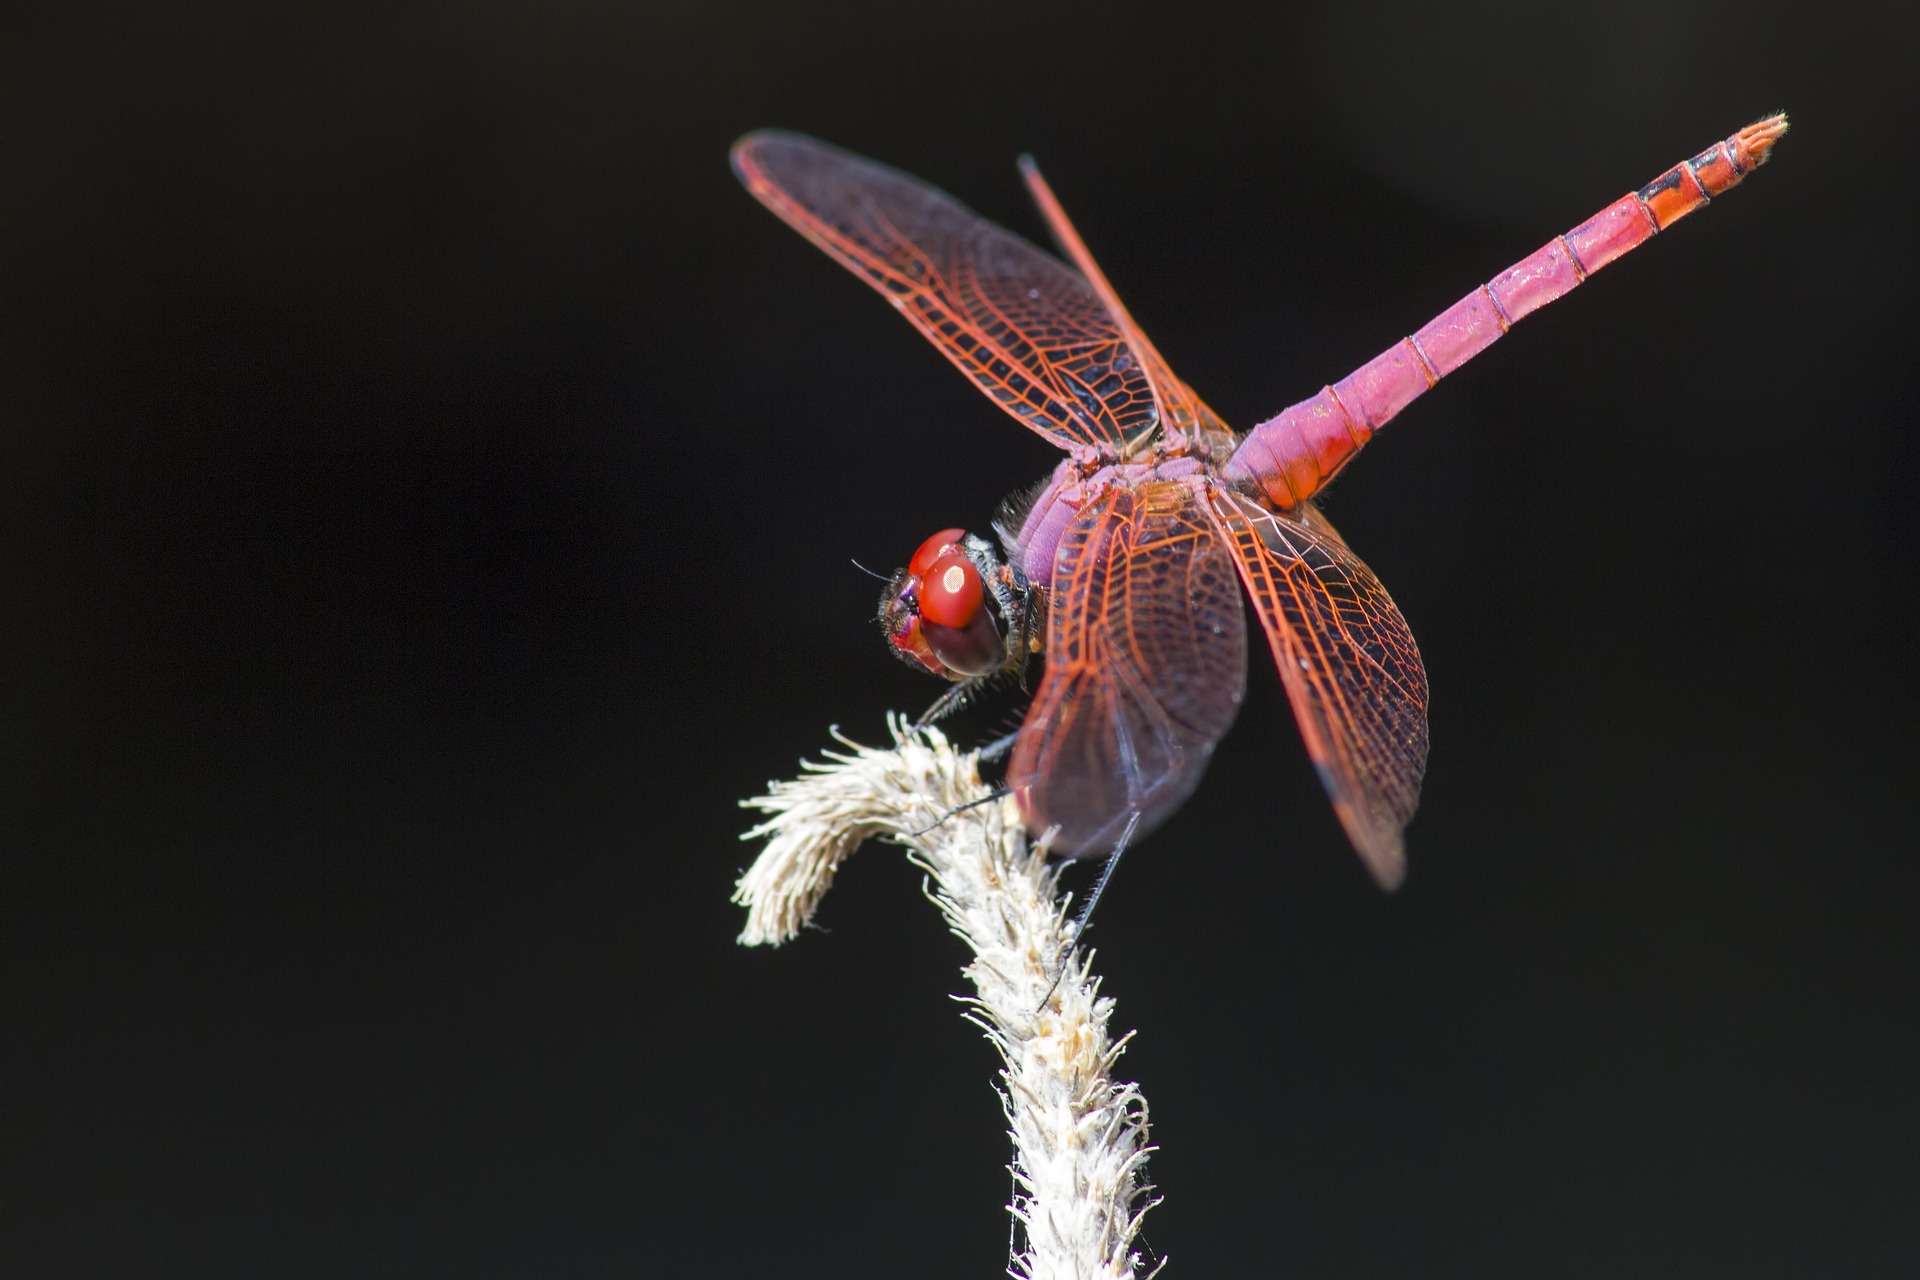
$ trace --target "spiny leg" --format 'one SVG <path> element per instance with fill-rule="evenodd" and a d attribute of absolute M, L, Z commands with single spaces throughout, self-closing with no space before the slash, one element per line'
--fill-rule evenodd
<path fill-rule="evenodd" d="M 1129 816 L 1128 822 L 1113 850 L 1109 855 L 1092 891 L 1074 926 L 1071 934 L 1055 961 L 1056 974 L 1053 981 L 1035 1012 L 1039 1013 L 1051 999 L 1065 973 L 1066 963 L 1076 949 L 1139 824 L 1141 814 L 1137 811 Z"/>

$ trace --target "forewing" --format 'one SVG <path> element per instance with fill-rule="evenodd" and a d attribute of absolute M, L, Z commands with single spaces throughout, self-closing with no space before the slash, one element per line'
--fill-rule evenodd
<path fill-rule="evenodd" d="M 1007 779 L 1033 829 L 1060 828 L 1053 847 L 1062 854 L 1091 855 L 1109 852 L 1132 815 L 1139 814 L 1141 835 L 1168 817 L 1199 783 L 1215 742 L 1230 728 L 1244 692 L 1246 639 L 1232 554 L 1215 532 L 1212 519 L 1190 488 L 1178 482 L 1156 482 L 1131 488 L 1116 486 L 1081 512 L 1060 540 L 1050 590 L 1045 674 L 1017 740 Z"/>
<path fill-rule="evenodd" d="M 1233 434 L 1189 386 L 1176 377 L 1121 301 L 1031 157 L 1022 157 L 1021 168 L 1031 193 L 1058 245 L 1094 290 L 1147 370 L 1149 382 L 1158 403 L 1161 422 L 1166 433 L 1230 451 Z"/>
<path fill-rule="evenodd" d="M 750 192 L 795 228 L 877 289 L 993 400 L 1020 421 L 1063 447 L 1095 446 L 1124 456 L 1152 435 L 1158 426 L 1158 410 L 1143 362 L 1128 346 L 1123 330 L 1084 278 L 1039 249 L 979 216 L 943 192 L 897 171 L 798 134 L 762 130 L 742 138 L 733 149 L 733 167 Z"/>
<path fill-rule="evenodd" d="M 1375 576 L 1310 506 L 1297 519 L 1274 513 L 1241 496 L 1217 493 L 1213 503 L 1223 536 L 1233 545 L 1239 570 L 1259 614 L 1304 739 L 1343 826 L 1374 877 L 1386 889 L 1398 886 L 1406 870 L 1402 831 L 1416 810 L 1427 752 L 1427 682 L 1419 652 L 1405 620 Z"/>

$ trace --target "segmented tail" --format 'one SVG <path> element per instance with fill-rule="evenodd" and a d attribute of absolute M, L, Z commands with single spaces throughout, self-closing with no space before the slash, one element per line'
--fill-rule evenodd
<path fill-rule="evenodd" d="M 1615 202 L 1466 296 L 1416 332 L 1337 383 L 1258 425 L 1244 438 L 1223 470 L 1230 482 L 1259 491 L 1277 508 L 1292 507 L 1322 487 L 1385 423 L 1440 380 L 1492 344 L 1517 321 L 1571 291 L 1586 278 L 1732 187 L 1764 162 L 1789 127 L 1785 114 L 1775 114 L 1756 122 Z"/>

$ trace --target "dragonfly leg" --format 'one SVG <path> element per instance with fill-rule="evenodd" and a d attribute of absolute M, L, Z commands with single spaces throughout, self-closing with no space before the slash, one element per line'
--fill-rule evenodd
<path fill-rule="evenodd" d="M 1092 891 L 1056 961 L 1056 975 L 1036 1012 L 1036 1016 L 1052 997 L 1065 973 L 1067 961 L 1077 948 L 1098 904 L 1103 896 L 1124 853 L 1128 847 L 1140 821 L 1140 813 L 1136 811 L 1129 816 L 1129 820 L 1113 850 L 1109 855 Z"/>
<path fill-rule="evenodd" d="M 986 795 L 948 810 L 938 819 L 926 826 L 907 833 L 907 837 L 916 838 L 931 832 L 955 816 L 986 804 L 1002 799 L 1010 793 L 1009 789 L 1003 786 L 995 789 Z"/>
<path fill-rule="evenodd" d="M 1010 753 L 1018 738 L 1018 729 L 986 744 L 978 750 L 977 757 L 981 762 L 995 763 L 1003 759 Z"/>
<path fill-rule="evenodd" d="M 984 675 L 969 677 L 954 684 L 915 721 L 914 728 L 924 728 L 965 707 L 977 693 L 997 672 Z"/>

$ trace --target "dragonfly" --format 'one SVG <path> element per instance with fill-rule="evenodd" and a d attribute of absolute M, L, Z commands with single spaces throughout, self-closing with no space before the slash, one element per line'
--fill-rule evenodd
<path fill-rule="evenodd" d="M 1005 778 L 1027 828 L 1065 856 L 1113 855 L 1166 820 L 1193 792 L 1243 700 L 1248 663 L 1243 591 L 1267 640 L 1303 740 L 1342 828 L 1377 883 L 1393 890 L 1405 877 L 1405 830 L 1418 804 L 1428 751 L 1428 678 L 1410 627 L 1387 592 L 1313 500 L 1389 420 L 1521 320 L 1732 187 L 1765 162 L 1789 126 L 1782 113 L 1755 122 L 1619 199 L 1486 282 L 1356 371 L 1239 435 L 1169 368 L 1117 295 L 1030 156 L 1019 167 L 1065 263 L 914 177 L 795 132 L 756 130 L 732 147 L 733 168 L 752 196 L 884 296 L 996 405 L 1067 455 L 1040 485 L 1007 501 L 994 524 L 1001 546 L 956 527 L 932 535 L 888 582 L 879 621 L 898 656 L 953 682 L 926 719 L 950 712 L 992 681 L 1024 677 L 1035 658 L 1043 672 L 1013 744 Z"/>

